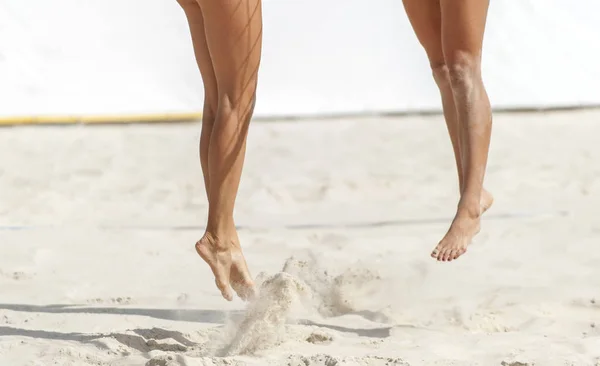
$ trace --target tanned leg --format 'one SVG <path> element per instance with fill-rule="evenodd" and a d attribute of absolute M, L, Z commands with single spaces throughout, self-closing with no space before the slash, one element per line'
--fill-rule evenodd
<path fill-rule="evenodd" d="M 262 42 L 262 12 L 260 0 L 198 0 L 204 19 L 204 27 L 206 39 L 217 83 L 217 106 L 207 153 L 207 164 L 209 180 L 208 192 L 209 210 L 206 233 L 196 245 L 197 252 L 210 266 L 215 276 L 217 286 L 228 301 L 233 299 L 230 286 L 245 300 L 254 294 L 254 284 L 246 265 L 235 226 L 233 213 L 245 156 L 247 134 L 254 107 L 257 84 L 257 75 L 260 63 Z"/>
<path fill-rule="evenodd" d="M 462 167 L 463 180 L 460 199 L 455 217 L 447 233 L 430 255 L 441 261 L 451 261 L 465 253 L 474 236 L 479 232 L 481 216 L 485 208 L 491 206 L 491 196 L 482 188 L 486 169 L 491 135 L 492 119 L 490 103 L 481 77 L 481 53 L 489 0 L 440 0 L 442 20 L 442 44 L 445 62 L 448 72 L 458 119 L 458 140 L 460 148 L 460 163 Z"/>
<path fill-rule="evenodd" d="M 461 150 L 459 139 L 459 122 L 451 84 L 449 71 L 443 54 L 441 29 L 442 25 L 440 0 L 403 0 L 404 6 L 412 26 L 419 41 L 424 48 L 428 56 L 434 79 L 440 92 L 444 117 L 452 145 L 456 164 L 459 183 L 459 193 L 462 194 L 464 183 L 464 173 Z M 482 212 L 486 211 L 493 203 L 493 196 L 484 188 L 481 199 Z"/>

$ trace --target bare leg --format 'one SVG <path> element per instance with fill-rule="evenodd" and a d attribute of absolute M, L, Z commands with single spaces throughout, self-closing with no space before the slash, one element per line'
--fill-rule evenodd
<path fill-rule="evenodd" d="M 441 95 L 444 116 L 453 148 L 459 181 L 459 191 L 462 196 L 465 184 L 465 170 L 462 162 L 463 150 L 459 137 L 460 131 L 460 127 L 456 104 L 455 103 L 453 90 L 449 72 L 447 65 L 445 63 L 441 65 L 432 65 L 433 75 Z M 493 195 L 483 187 L 480 202 L 482 214 L 490 208 L 493 203 Z"/>
<path fill-rule="evenodd" d="M 461 155 L 461 148 L 459 138 L 459 121 L 450 79 L 450 73 L 444 57 L 442 45 L 442 20 L 440 0 L 404 0 L 403 3 L 410 21 L 419 41 L 424 48 L 429 59 L 434 79 L 439 89 L 441 97 L 444 117 L 452 144 L 459 181 L 459 191 L 461 195 L 464 187 L 464 172 Z M 484 189 L 482 194 L 481 201 L 482 212 L 486 211 L 493 203 L 493 196 Z"/>
<path fill-rule="evenodd" d="M 186 15 L 192 39 L 195 56 L 202 78 L 204 86 L 204 103 L 202 119 L 202 125 L 199 149 L 201 165 L 205 184 L 205 188 L 208 196 L 210 182 L 210 178 L 208 168 L 208 153 L 210 141 L 218 104 L 218 94 L 217 83 L 206 39 L 203 15 L 200 6 L 196 0 L 178 0 Z"/>
<path fill-rule="evenodd" d="M 224 297 L 229 300 L 233 299 L 230 284 L 244 300 L 254 293 L 254 285 L 243 256 L 234 222 L 233 213 L 245 156 L 246 140 L 249 124 L 254 108 L 258 69 L 260 64 L 262 40 L 262 17 L 260 0 L 234 0 L 224 1 L 198 0 L 204 17 L 205 34 L 217 83 L 218 96 L 216 113 L 207 151 L 207 164 L 209 179 L 208 193 L 209 209 L 207 228 L 203 237 L 196 245 L 197 252 L 210 266 L 215 276 L 217 285 Z"/>
<path fill-rule="evenodd" d="M 442 261 L 454 260 L 466 252 L 468 246 L 480 229 L 480 219 L 482 212 L 483 183 L 487 162 L 490 141 L 492 122 L 490 103 L 481 76 L 481 52 L 489 0 L 441 0 L 442 28 L 442 40 L 445 63 L 447 65 L 458 118 L 458 136 L 463 178 L 461 196 L 456 215 L 446 235 L 432 252 L 432 257 Z"/>

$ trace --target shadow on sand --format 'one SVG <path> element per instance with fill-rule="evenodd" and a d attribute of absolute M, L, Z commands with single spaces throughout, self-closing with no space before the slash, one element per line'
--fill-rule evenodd
<path fill-rule="evenodd" d="M 175 352 L 186 352 L 188 347 L 197 348 L 201 346 L 189 340 L 180 332 L 158 328 L 146 329 L 138 329 L 130 331 L 135 334 L 113 333 L 100 333 L 96 334 L 74 333 L 68 333 L 40 330 L 24 329 L 4 326 L 0 326 L 0 337 L 10 336 L 25 337 L 36 339 L 56 340 L 65 341 L 73 341 L 85 344 L 90 344 L 100 349 L 105 350 L 110 349 L 105 344 L 99 341 L 100 339 L 111 338 L 128 347 L 136 350 L 147 356 L 150 351 L 157 350 Z M 160 343 L 156 341 L 172 338 L 179 343 Z M 128 352 L 122 352 L 125 357 Z"/>
<path fill-rule="evenodd" d="M 65 314 L 97 314 L 120 315 L 132 315 L 145 316 L 163 320 L 193 322 L 216 324 L 224 324 L 224 321 L 228 318 L 236 319 L 243 315 L 242 311 L 205 310 L 185 309 L 158 309 L 140 308 L 118 307 L 93 307 L 73 305 L 63 305 L 59 304 L 53 305 L 3 304 L 0 304 L 0 310 L 8 310 L 22 312 Z"/>
<path fill-rule="evenodd" d="M 37 339 L 72 341 L 93 345 L 101 349 L 109 349 L 106 345 L 98 340 L 105 338 L 112 338 L 124 345 L 134 349 L 146 355 L 153 350 L 158 350 L 176 352 L 185 352 L 190 348 L 199 348 L 200 344 L 194 342 L 185 337 L 181 332 L 159 328 L 145 329 L 137 329 L 124 332 L 90 334 L 82 333 L 69 333 L 41 330 L 25 329 L 6 326 L 0 326 L 0 337 L 11 336 L 25 337 Z M 195 322 L 223 325 L 227 318 L 236 321 L 242 320 L 244 311 L 197 310 L 187 309 L 153 309 L 106 307 L 83 307 L 71 305 L 38 305 L 16 304 L 0 304 L 0 310 L 9 310 L 13 311 L 60 314 L 97 314 L 146 316 L 165 320 Z M 388 338 L 393 327 L 384 327 L 361 329 L 317 323 L 309 320 L 300 320 L 298 324 L 328 328 L 335 331 L 355 334 L 362 337 L 377 338 Z M 156 341 L 171 339 L 178 343 L 160 343 Z"/>

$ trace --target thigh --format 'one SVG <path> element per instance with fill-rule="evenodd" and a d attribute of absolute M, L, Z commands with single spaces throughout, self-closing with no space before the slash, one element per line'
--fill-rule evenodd
<path fill-rule="evenodd" d="M 433 67 L 438 66 L 444 63 L 441 34 L 442 22 L 440 4 L 440 0 L 403 0 L 404 7 L 412 27 L 420 43 L 424 48 Z"/>
<path fill-rule="evenodd" d="M 204 86 L 205 100 L 209 103 L 205 103 L 213 110 L 209 112 L 216 113 L 217 100 L 218 94 L 217 84 L 211 56 L 207 44 L 205 32 L 204 18 L 199 3 L 195 0 L 178 0 L 186 15 L 192 39 L 195 56 L 202 78 Z"/>
<path fill-rule="evenodd" d="M 463 56 L 480 59 L 489 4 L 489 0 L 441 0 L 442 26 L 442 41 L 445 59 L 449 63 L 460 63 Z"/>
<path fill-rule="evenodd" d="M 212 60 L 219 91 L 219 98 L 227 97 L 232 105 L 243 104 L 242 108 L 250 108 L 253 102 L 257 84 L 257 76 L 261 58 L 262 42 L 262 9 L 260 0 L 199 0 L 204 16 L 206 37 Z"/>

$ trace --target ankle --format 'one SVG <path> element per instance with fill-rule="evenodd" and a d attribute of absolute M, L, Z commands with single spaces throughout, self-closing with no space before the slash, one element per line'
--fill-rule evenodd
<path fill-rule="evenodd" d="M 199 243 L 201 243 L 214 249 L 220 251 L 226 251 L 230 250 L 233 246 L 237 246 L 237 234 L 226 233 L 224 232 L 219 232 L 219 233 L 206 230 L 202 238 Z"/>
<path fill-rule="evenodd" d="M 473 219 L 477 219 L 481 216 L 482 212 L 481 207 L 481 198 L 477 196 L 477 199 L 462 198 L 459 202 L 457 212 L 457 216 Z"/>
<path fill-rule="evenodd" d="M 230 216 L 219 217 L 215 219 L 209 215 L 207 225 L 204 236 L 213 246 L 218 247 L 228 248 L 238 243 L 238 237 L 236 228 L 232 217 Z"/>

